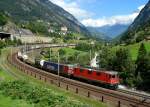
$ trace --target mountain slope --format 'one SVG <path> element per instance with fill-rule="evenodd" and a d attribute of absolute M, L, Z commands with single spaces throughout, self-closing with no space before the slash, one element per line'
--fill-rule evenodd
<path fill-rule="evenodd" d="M 48 0 L 0 0 L 0 11 L 4 11 L 9 17 L 11 17 L 14 22 L 18 24 L 23 23 L 28 23 L 34 21 L 41 20 L 45 22 L 45 23 L 49 23 L 52 25 L 60 27 L 65 25 L 66 26 L 68 27 L 70 31 L 82 33 L 86 35 L 90 34 L 89 33 L 87 29 L 73 16 L 69 13 L 60 7 L 54 4 Z"/>
<path fill-rule="evenodd" d="M 143 8 L 138 16 L 134 21 L 129 27 L 127 31 L 121 35 L 123 36 L 120 38 L 121 43 L 122 42 L 126 42 L 131 43 L 136 41 L 137 42 L 141 41 L 148 37 L 149 37 L 150 33 L 150 1 L 149 1 L 144 8 Z"/>
<path fill-rule="evenodd" d="M 107 40 L 111 40 L 113 38 L 111 38 L 100 31 L 99 30 L 98 28 L 94 27 L 87 27 L 88 30 L 91 34 L 91 36 L 99 39 Z"/>
<path fill-rule="evenodd" d="M 106 39 L 109 39 L 114 38 L 122 33 L 127 30 L 127 29 L 129 25 L 125 25 L 117 24 L 116 25 L 110 26 L 96 27 L 88 27 L 88 30 L 94 33 L 100 35 L 98 36 Z"/>

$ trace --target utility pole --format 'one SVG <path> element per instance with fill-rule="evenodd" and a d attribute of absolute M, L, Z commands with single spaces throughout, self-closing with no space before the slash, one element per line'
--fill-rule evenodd
<path fill-rule="evenodd" d="M 65 64 L 69 63 L 68 62 L 68 57 L 69 56 L 65 55 Z"/>
<path fill-rule="evenodd" d="M 25 42 L 25 55 L 27 50 L 26 44 L 26 40 Z"/>
<path fill-rule="evenodd" d="M 94 46 L 94 41 L 93 41 L 89 44 L 91 45 L 90 54 L 90 62 L 92 59 L 92 52 L 94 52 L 93 47 L 94 49 L 93 44 Z"/>
<path fill-rule="evenodd" d="M 50 48 L 49 52 L 50 50 L 49 55 L 49 59 L 51 62 L 51 46 Z"/>
<path fill-rule="evenodd" d="M 60 63 L 59 54 L 59 50 L 58 52 L 58 85 L 60 88 L 60 68 L 59 67 Z"/>
<path fill-rule="evenodd" d="M 12 54 L 13 54 L 12 51 L 13 46 L 11 46 L 11 64 L 13 61 L 12 57 L 13 59 Z"/>
<path fill-rule="evenodd" d="M 90 62 L 92 59 L 91 53 L 92 55 L 91 49 L 90 52 Z"/>

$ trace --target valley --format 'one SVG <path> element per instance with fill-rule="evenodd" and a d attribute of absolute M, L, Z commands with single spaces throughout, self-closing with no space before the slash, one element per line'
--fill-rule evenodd
<path fill-rule="evenodd" d="M 96 0 L 92 1 L 76 0 L 73 1 L 69 0 L 58 0 L 57 2 L 54 0 L 0 0 L 0 79 L 0 98 L 2 99 L 0 102 L 0 106 L 6 107 L 10 107 L 14 106 L 19 107 L 81 107 L 119 107 L 132 105 L 136 107 L 136 102 L 140 101 L 141 107 L 146 107 L 148 106 L 150 98 L 141 93 L 146 92 L 148 96 L 150 92 L 150 9 L 150 0 L 136 1 L 130 0 L 122 1 L 122 3 L 117 0 L 113 2 L 111 1 L 104 1 Z M 128 92 L 119 92 L 120 89 L 129 90 Z M 131 92 L 139 90 L 136 94 Z M 141 103 L 141 97 L 144 102 Z M 127 100 L 128 98 L 132 101 L 131 102 Z M 146 101 L 144 97 L 147 97 Z"/>

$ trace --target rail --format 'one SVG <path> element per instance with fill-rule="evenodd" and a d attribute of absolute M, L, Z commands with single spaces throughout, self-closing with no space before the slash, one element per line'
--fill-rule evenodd
<path fill-rule="evenodd" d="M 77 81 L 62 77 L 61 76 L 59 77 L 56 75 L 46 72 L 42 70 L 38 69 L 26 64 L 18 59 L 17 54 L 18 53 L 13 53 L 11 57 L 11 54 L 8 58 L 8 61 L 17 68 L 19 69 L 28 75 L 33 76 L 33 77 L 43 81 L 47 83 L 55 85 L 59 87 L 75 93 L 79 95 L 86 96 L 86 97 L 101 101 L 102 102 L 107 102 L 114 105 L 115 106 L 120 107 L 124 106 L 129 107 L 150 107 L 150 99 L 146 99 L 128 94 L 126 93 L 121 92 L 107 89 L 102 88 L 91 85 Z"/>

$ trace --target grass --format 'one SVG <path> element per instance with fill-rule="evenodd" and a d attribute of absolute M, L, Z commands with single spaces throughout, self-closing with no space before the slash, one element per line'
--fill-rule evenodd
<path fill-rule="evenodd" d="M 134 60 L 136 60 L 138 55 L 138 51 L 141 43 L 135 43 L 137 44 L 133 44 L 125 46 L 116 46 L 112 48 L 113 53 L 114 52 L 120 48 L 125 48 L 129 50 L 132 58 Z M 147 52 L 150 52 L 150 42 L 143 42 L 145 45 Z"/>
<path fill-rule="evenodd" d="M 0 103 L 0 107 L 35 107 L 31 104 L 30 104 L 23 100 L 16 100 L 9 98 L 11 97 L 6 96 L 5 97 L 1 91 L 0 92 L 0 100 L 1 98 Z M 8 51 L 7 49 L 1 52 L 4 52 L 1 54 L 3 54 L 0 59 L 0 69 L 1 67 L 0 72 L 0 81 L 12 81 L 16 79 L 14 76 L 9 73 L 9 70 L 7 66 L 5 65 L 7 65 L 5 61 L 6 61 L 6 55 L 7 57 Z M 3 56 L 4 54 L 5 56 L 5 57 Z"/>
<path fill-rule="evenodd" d="M 0 100 L 1 98 L 0 103 L 0 107 L 35 107 L 31 104 L 30 104 L 23 100 L 16 100 L 12 99 L 9 97 L 4 96 L 0 91 Z"/>
<path fill-rule="evenodd" d="M 3 80 L 8 81 L 14 80 L 13 76 L 10 75 L 2 70 L 0 70 L 0 80 L 3 81 Z"/>
<path fill-rule="evenodd" d="M 66 52 L 65 56 L 73 56 L 76 52 L 81 54 L 85 54 L 86 52 L 81 51 L 71 48 L 61 48 Z"/>
<path fill-rule="evenodd" d="M 90 105 L 92 106 L 90 107 L 106 107 L 106 104 L 102 103 L 98 101 L 95 101 L 95 100 L 84 97 L 81 96 L 70 92 L 63 89 L 56 87 L 58 86 L 51 85 L 47 83 L 45 83 L 42 81 L 36 79 L 30 76 L 28 76 L 21 71 L 12 66 L 7 62 L 6 57 L 8 54 L 9 52 L 10 54 L 10 49 L 4 49 L 2 53 L 2 54 L 1 58 L 4 60 L 0 61 L 1 63 L 5 62 L 6 65 L 5 66 L 7 65 L 7 69 L 5 70 L 8 70 L 12 72 L 20 79 L 27 80 L 34 85 L 38 85 L 40 87 L 45 87 L 53 90 L 58 93 L 60 93 L 65 96 L 69 97 L 70 99 L 74 99 L 87 104 Z M 0 95 L 3 97 L 0 99 L 4 99 L 4 101 L 0 102 L 0 107 L 2 107 L 12 107 L 8 105 L 8 106 L 7 105 L 1 106 L 2 103 L 2 105 L 6 103 L 6 104 L 11 102 L 12 101 L 8 98 L 5 98 L 7 97 Z M 6 78 L 4 79 L 6 80 L 10 80 L 12 79 L 10 78 L 15 79 L 13 76 L 6 72 L 4 72 L 0 73 L 0 75 L 1 75 Z M 23 106 L 19 105 L 23 103 L 21 101 L 17 101 L 16 104 L 21 106 L 12 106 L 15 107 L 27 107 L 25 106 Z M 32 105 L 27 106 L 29 107 L 32 107 Z M 24 102 L 25 104 L 26 105 L 26 102 Z"/>
<path fill-rule="evenodd" d="M 53 51 L 51 57 L 52 60 L 55 61 L 56 61 L 58 57 L 57 57 L 56 53 L 57 54 L 59 50 L 61 50 L 65 53 L 61 53 L 60 51 L 60 57 L 61 61 L 64 61 L 66 57 L 67 58 L 73 57 L 77 57 L 81 56 L 79 57 L 83 56 L 87 56 L 88 54 L 88 52 L 84 52 L 84 51 L 77 50 L 74 48 L 53 48 L 52 51 Z M 42 56 L 42 59 L 47 60 L 49 60 L 49 55 L 47 54 L 46 56 Z M 72 59 L 68 61 L 71 61 L 69 62 L 75 63 L 75 60 Z M 49 49 L 47 48 L 45 48 L 45 51 L 49 51 Z M 78 63 L 77 61 L 76 63 Z"/>
<path fill-rule="evenodd" d="M 44 86 L 47 88 L 49 88 L 55 91 L 56 92 L 61 93 L 61 95 L 66 96 L 73 100 L 74 100 L 74 99 L 89 105 L 92 107 L 107 107 L 106 104 L 102 103 L 98 101 L 93 100 L 86 97 L 82 97 L 82 96 L 76 94 L 72 94 L 72 93 L 65 90 L 57 87 L 53 85 L 50 85 L 46 83 Z M 43 82 L 42 81 L 38 81 L 38 85 L 41 86 L 43 86 Z"/>

